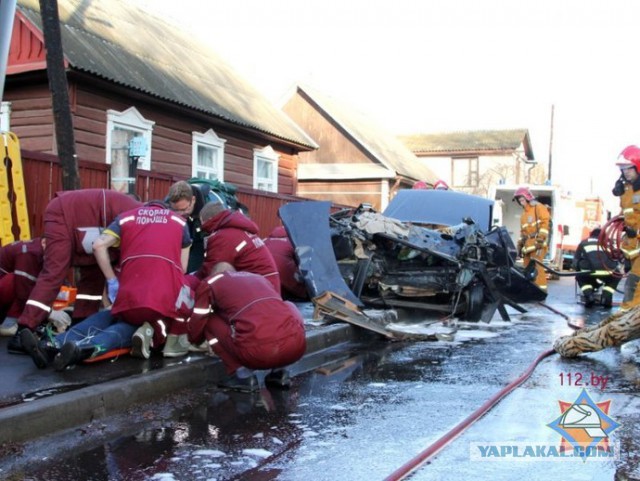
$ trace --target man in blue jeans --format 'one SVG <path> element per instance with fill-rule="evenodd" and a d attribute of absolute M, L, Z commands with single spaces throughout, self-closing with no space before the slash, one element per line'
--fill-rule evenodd
<path fill-rule="evenodd" d="M 67 367 L 88 359 L 102 355 L 112 350 L 131 347 L 133 334 L 140 327 L 123 321 L 112 315 L 108 308 L 88 317 L 65 332 L 57 335 L 48 340 L 39 341 L 34 336 L 27 339 L 28 345 L 24 346 L 38 368 L 43 369 L 53 362 L 54 369 L 61 371 Z"/>

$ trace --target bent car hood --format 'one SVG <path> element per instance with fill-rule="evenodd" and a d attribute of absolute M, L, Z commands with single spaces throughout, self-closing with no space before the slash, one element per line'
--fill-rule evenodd
<path fill-rule="evenodd" d="M 432 190 L 413 190 L 406 189 L 398 191 L 382 214 L 405 222 L 420 224 L 432 224 L 448 226 L 459 224 L 463 218 L 470 217 L 485 232 L 491 228 L 494 201 L 486 198 L 454 191 Z"/>

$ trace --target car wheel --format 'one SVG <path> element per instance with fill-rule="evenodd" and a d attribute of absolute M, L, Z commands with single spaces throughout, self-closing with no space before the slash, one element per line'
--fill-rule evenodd
<path fill-rule="evenodd" d="M 481 284 L 476 284 L 469 287 L 465 292 L 466 302 L 466 309 L 463 315 L 463 320 L 471 322 L 478 322 L 481 318 L 483 306 L 484 294 L 484 286 Z"/>

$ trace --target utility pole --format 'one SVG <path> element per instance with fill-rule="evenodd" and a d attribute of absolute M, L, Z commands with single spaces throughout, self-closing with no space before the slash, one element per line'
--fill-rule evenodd
<path fill-rule="evenodd" d="M 40 6 L 46 52 L 47 72 L 52 99 L 57 148 L 62 170 L 62 182 L 63 190 L 74 190 L 80 188 L 79 173 L 78 169 L 73 127 L 64 61 L 57 0 L 39 0 Z"/>
<path fill-rule="evenodd" d="M 551 110 L 550 132 L 549 149 L 548 172 L 548 178 L 549 184 L 551 184 L 552 176 L 552 153 L 553 145 L 554 123 L 554 106 L 552 103 Z"/>

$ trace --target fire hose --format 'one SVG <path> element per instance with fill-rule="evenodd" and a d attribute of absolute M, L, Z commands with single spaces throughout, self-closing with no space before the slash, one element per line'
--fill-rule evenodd
<path fill-rule="evenodd" d="M 539 363 L 548 356 L 555 354 L 555 350 L 548 350 L 539 355 L 523 374 L 486 401 L 482 406 L 436 441 L 387 477 L 384 481 L 399 481 L 405 478 L 436 455 L 446 446 L 459 436 L 474 423 L 495 406 L 507 395 L 529 378 Z M 601 231 L 598 241 L 599 250 L 610 259 L 616 261 L 624 260 L 621 248 L 624 230 L 624 221 L 622 216 L 617 216 L 608 221 Z M 540 265 L 547 271 L 561 277 L 570 277 L 582 274 L 589 274 L 591 271 L 561 272 L 555 270 L 536 259 L 530 259 Z M 568 316 L 540 301 L 540 305 L 553 311 L 569 321 L 569 325 L 574 328 L 579 327 L 572 325 Z"/>
<path fill-rule="evenodd" d="M 385 481 L 398 481 L 404 479 L 409 475 L 436 455 L 446 446 L 460 435 L 474 423 L 495 406 L 512 391 L 529 378 L 539 363 L 548 356 L 555 354 L 555 350 L 548 350 L 539 355 L 521 376 L 510 383 L 484 403 L 482 406 L 436 441 L 412 459 L 385 478 Z"/>
<path fill-rule="evenodd" d="M 399 481 L 405 478 L 427 462 L 436 455 L 446 446 L 454 440 L 516 388 L 529 378 L 539 363 L 548 356 L 555 354 L 555 350 L 548 350 L 539 355 L 521 376 L 514 380 L 493 396 L 469 416 L 428 447 L 384 479 L 387 481 Z M 615 262 L 624 260 L 621 248 L 624 230 L 624 221 L 622 216 L 617 216 L 608 221 L 603 228 L 598 239 L 598 245 L 604 255 Z M 562 272 L 553 269 L 536 259 L 530 259 L 540 265 L 547 271 L 562 277 L 568 277 L 590 273 L 590 271 Z M 569 321 L 568 316 L 540 301 L 539 304 L 562 316 Z M 617 275 L 613 271 L 611 275 Z M 570 327 L 576 328 L 569 323 Z"/>
<path fill-rule="evenodd" d="M 623 216 L 619 215 L 609 220 L 602 229 L 598 239 L 598 245 L 602 252 L 610 259 L 614 261 L 623 261 L 624 259 L 621 248 L 624 230 L 624 220 Z"/>
<path fill-rule="evenodd" d="M 625 260 L 621 247 L 623 241 L 624 229 L 624 217 L 620 215 L 609 220 L 601 230 L 598 240 L 598 254 L 604 255 L 609 259 L 616 262 L 621 262 Z M 551 273 L 559 277 L 571 277 L 583 274 L 590 274 L 592 271 L 584 270 L 569 272 L 563 272 L 556 270 L 545 264 L 540 260 L 532 257 L 529 265 L 538 264 L 546 271 Z M 609 270 L 611 276 L 625 277 L 618 272 L 613 270 Z M 535 277 L 535 270 L 532 270 L 527 277 Z M 527 275 L 527 269 L 525 266 L 525 275 Z M 603 266 L 606 263 L 602 262 Z"/>

